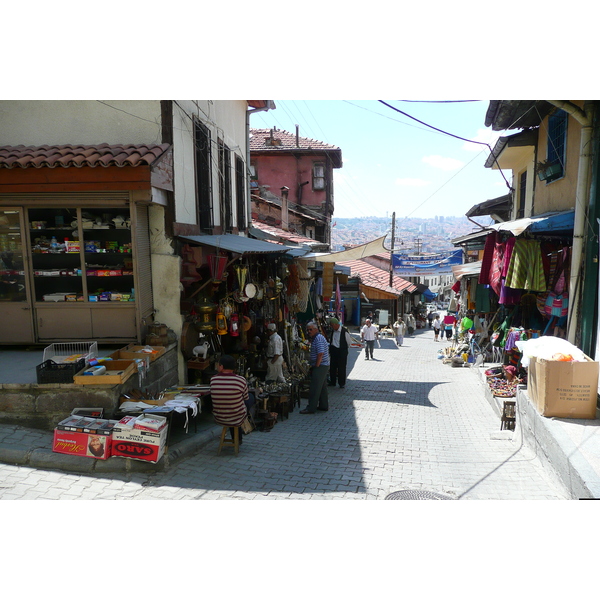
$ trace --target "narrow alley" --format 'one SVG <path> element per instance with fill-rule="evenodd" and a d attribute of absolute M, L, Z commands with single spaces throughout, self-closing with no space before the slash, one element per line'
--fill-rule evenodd
<path fill-rule="evenodd" d="M 0 499 L 100 499 L 113 500 L 146 499 L 153 500 L 210 499 L 383 500 L 395 492 L 438 495 L 443 498 L 463 500 L 518 500 L 569 499 L 568 493 L 553 473 L 523 441 L 519 431 L 500 431 L 500 421 L 484 397 L 483 383 L 466 368 L 453 368 L 437 359 L 437 351 L 448 342 L 434 343 L 432 330 L 424 329 L 405 339 L 405 344 L 398 349 L 392 339 L 383 339 L 376 348 L 373 361 L 366 361 L 356 348 L 349 355 L 349 379 L 345 389 L 330 388 L 330 412 L 300 416 L 298 408 L 269 432 L 256 431 L 245 437 L 238 456 L 227 448 L 217 457 L 217 440 L 206 445 L 197 454 L 158 474 L 117 474 L 98 477 L 38 470 L 20 466 L 0 465 Z"/>

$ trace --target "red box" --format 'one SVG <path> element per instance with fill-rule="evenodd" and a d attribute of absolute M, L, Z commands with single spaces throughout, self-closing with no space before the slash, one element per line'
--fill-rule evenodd
<path fill-rule="evenodd" d="M 137 429 L 121 429 L 115 426 L 112 438 L 112 456 L 118 456 L 156 463 L 161 459 L 165 452 L 166 446 L 168 426 L 157 432 L 146 431 Z"/>
<path fill-rule="evenodd" d="M 111 456 L 112 439 L 110 435 L 104 435 L 97 433 L 85 433 L 60 429 L 56 428 L 54 432 L 53 447 L 53 451 L 58 453 L 95 458 L 105 460 Z"/>

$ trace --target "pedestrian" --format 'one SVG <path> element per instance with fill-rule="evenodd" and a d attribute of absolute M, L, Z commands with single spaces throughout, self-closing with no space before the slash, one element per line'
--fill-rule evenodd
<path fill-rule="evenodd" d="M 353 341 L 347 328 L 341 325 L 337 318 L 332 318 L 328 321 L 332 328 L 332 332 L 329 341 L 330 363 L 329 375 L 330 381 L 329 385 L 334 387 L 338 382 L 341 389 L 345 388 L 347 366 L 348 348 Z"/>
<path fill-rule="evenodd" d="M 274 323 L 268 323 L 267 328 L 269 338 L 266 352 L 267 360 L 267 368 L 266 381 L 275 381 L 279 383 L 285 383 L 285 378 L 283 374 L 283 365 L 284 361 L 283 356 L 283 340 L 277 332 L 277 325 Z"/>
<path fill-rule="evenodd" d="M 364 341 L 366 343 L 365 348 L 365 360 L 369 360 L 369 356 L 373 361 L 373 352 L 375 340 L 379 338 L 379 334 L 378 329 L 375 325 L 372 325 L 371 320 L 367 318 L 364 325 L 361 330 L 361 341 Z"/>
<path fill-rule="evenodd" d="M 407 327 L 408 335 L 412 336 L 415 330 L 416 326 L 416 322 L 413 314 L 411 313 L 407 313 L 404 319 L 406 323 Z"/>
<path fill-rule="evenodd" d="M 249 396 L 248 386 L 245 378 L 235 373 L 236 361 L 231 355 L 222 355 L 216 368 L 218 373 L 210 379 L 210 393 L 212 404 L 213 417 L 218 424 L 230 427 L 232 439 L 234 439 L 234 427 L 239 427 L 246 418 L 251 400 Z M 239 441 L 241 445 L 242 440 L 240 435 Z"/>
<path fill-rule="evenodd" d="M 393 328 L 395 333 L 397 346 L 400 347 L 402 346 L 404 337 L 406 330 L 406 325 L 400 315 L 398 315 L 397 321 L 393 324 Z"/>
<path fill-rule="evenodd" d="M 456 319 L 454 315 L 448 314 L 444 316 L 444 326 L 446 338 L 449 342 L 453 335 L 453 330 Z"/>
<path fill-rule="evenodd" d="M 432 324 L 434 331 L 434 341 L 439 341 L 439 336 L 441 328 L 441 323 L 438 315 L 436 314 L 434 320 Z"/>
<path fill-rule="evenodd" d="M 316 410 L 327 411 L 328 407 L 327 377 L 330 365 L 329 346 L 326 339 L 319 331 L 317 324 L 313 320 L 307 324 L 307 332 L 311 340 L 309 360 L 310 358 L 310 377 L 309 398 L 307 407 L 299 412 L 302 414 L 314 414 Z"/>
<path fill-rule="evenodd" d="M 434 319 L 434 316 L 433 311 L 430 311 L 427 316 L 428 324 L 429 328 L 431 328 L 432 327 L 432 323 Z"/>

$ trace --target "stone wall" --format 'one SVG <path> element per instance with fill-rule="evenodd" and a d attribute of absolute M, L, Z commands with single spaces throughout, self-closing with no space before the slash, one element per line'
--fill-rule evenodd
<path fill-rule="evenodd" d="M 70 415 L 73 408 L 86 407 L 103 407 L 105 418 L 111 418 L 118 407 L 120 396 L 134 389 L 156 393 L 178 384 L 178 351 L 177 344 L 171 344 L 163 355 L 151 363 L 144 381 L 140 382 L 137 372 L 121 385 L 100 385 L 96 386 L 71 384 L 0 384 L 0 422 L 50 430 L 60 421 Z"/>

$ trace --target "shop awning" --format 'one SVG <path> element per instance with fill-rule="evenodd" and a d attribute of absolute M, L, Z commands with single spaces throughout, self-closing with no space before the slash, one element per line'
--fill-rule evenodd
<path fill-rule="evenodd" d="M 232 234 L 225 234 L 221 235 L 180 236 L 180 239 L 190 242 L 211 246 L 220 249 L 240 254 L 257 254 L 278 253 L 282 254 L 287 252 L 292 248 L 280 244 L 267 242 L 253 239 Z M 301 249 L 294 248 L 296 251 Z"/>
<path fill-rule="evenodd" d="M 360 259 L 382 253 L 388 253 L 391 251 L 384 247 L 383 243 L 386 236 L 350 249 L 332 253 L 311 253 L 304 256 L 303 258 L 320 262 L 341 262 Z"/>
<path fill-rule="evenodd" d="M 527 230 L 538 233 L 563 231 L 568 232 L 572 232 L 574 224 L 574 208 L 567 211 L 545 213 L 534 217 L 526 218 L 500 223 L 490 226 L 490 229 L 498 231 L 508 231 L 517 236 Z"/>
<path fill-rule="evenodd" d="M 479 275 L 482 265 L 482 261 L 478 261 L 476 262 L 466 263 L 459 265 L 452 266 L 453 276 L 459 281 L 464 277 Z"/>

